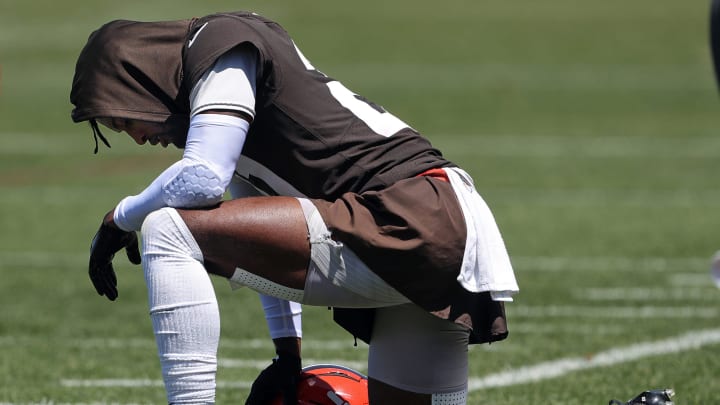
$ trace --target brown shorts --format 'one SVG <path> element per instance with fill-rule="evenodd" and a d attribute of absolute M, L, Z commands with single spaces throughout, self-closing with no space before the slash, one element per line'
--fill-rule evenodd
<path fill-rule="evenodd" d="M 450 183 L 439 178 L 427 176 L 419 176 L 400 181 L 384 189 L 360 194 L 346 193 L 336 201 L 312 200 L 326 224 L 334 239 L 344 243 L 374 272 L 390 285 L 420 307 L 442 318 L 461 323 L 474 331 L 470 342 L 477 343 L 504 339 L 507 335 L 503 304 L 490 299 L 489 293 L 471 293 L 463 288 L 456 280 L 462 264 L 466 237 L 466 228 L 463 215 L 454 191 Z M 336 320 L 347 329 L 353 328 L 355 336 L 367 341 L 370 333 L 347 325 L 355 316 L 360 320 L 358 310 L 336 310 Z"/>

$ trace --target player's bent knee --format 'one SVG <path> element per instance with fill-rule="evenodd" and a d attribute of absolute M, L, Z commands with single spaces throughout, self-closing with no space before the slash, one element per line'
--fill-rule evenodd
<path fill-rule="evenodd" d="M 145 219 L 142 226 L 141 231 L 143 247 L 143 262 L 150 261 L 157 257 L 161 257 L 171 255 L 185 255 L 197 260 L 202 261 L 202 253 L 195 239 L 185 223 L 177 211 L 173 208 L 166 207 L 155 211 L 149 214 Z"/>

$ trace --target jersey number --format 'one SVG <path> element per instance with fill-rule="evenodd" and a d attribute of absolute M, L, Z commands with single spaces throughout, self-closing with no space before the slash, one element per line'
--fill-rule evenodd
<path fill-rule="evenodd" d="M 341 105 L 349 110 L 366 124 L 375 132 L 383 136 L 388 137 L 396 133 L 401 129 L 410 127 L 406 123 L 376 104 L 372 103 L 363 97 L 355 94 L 338 81 L 330 81 L 327 85 L 332 95 Z"/>
<path fill-rule="evenodd" d="M 371 102 L 363 97 L 356 94 L 349 90 L 341 83 L 337 81 L 330 81 L 327 84 L 331 94 L 342 106 L 349 110 L 375 132 L 380 135 L 388 137 L 396 133 L 403 128 L 409 128 L 409 125 L 385 110 L 380 106 Z M 298 55 L 303 62 L 307 70 L 313 70 L 319 72 L 309 61 L 295 45 Z"/>

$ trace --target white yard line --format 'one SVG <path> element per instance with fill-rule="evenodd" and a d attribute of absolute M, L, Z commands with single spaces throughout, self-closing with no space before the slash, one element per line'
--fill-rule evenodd
<path fill-rule="evenodd" d="M 720 343 L 720 329 L 710 329 L 690 332 L 667 339 L 651 342 L 645 342 L 624 347 L 610 349 L 596 354 L 592 358 L 576 357 L 569 357 L 522 367 L 493 374 L 482 377 L 474 377 L 469 379 L 469 391 L 473 391 L 535 382 L 564 376 L 579 371 L 611 366 L 634 361 L 648 357 L 677 353 Z"/>
<path fill-rule="evenodd" d="M 509 317 L 536 318 L 574 318 L 581 319 L 585 318 L 606 319 L 673 319 L 677 318 L 698 319 L 717 319 L 720 315 L 720 309 L 716 306 L 699 307 L 695 306 L 652 306 L 648 305 L 638 306 L 580 306 L 558 305 L 537 306 L 517 305 L 507 306 Z"/>
<path fill-rule="evenodd" d="M 116 387 L 127 388 L 164 387 L 163 380 L 137 379 L 62 379 L 59 384 L 64 387 L 75 388 L 95 388 L 99 387 L 106 388 Z M 245 389 L 250 388 L 252 381 L 217 381 L 217 388 L 236 388 Z"/>
<path fill-rule="evenodd" d="M 709 279 L 709 268 L 711 260 L 711 253 L 706 257 L 634 257 L 612 256 L 578 257 L 546 256 L 514 256 L 510 258 L 516 267 L 523 269 L 530 269 L 534 271 L 562 272 L 601 271 L 626 271 L 660 273 L 671 272 L 675 274 L 679 271 L 701 270 L 702 274 L 692 273 Z"/>
<path fill-rule="evenodd" d="M 131 388 L 154 387 L 163 387 L 164 385 L 163 380 L 137 379 L 62 379 L 60 382 L 62 386 L 66 387 L 77 388 L 102 387 L 124 387 Z"/>
<path fill-rule="evenodd" d="M 521 322 L 512 322 L 510 326 L 511 335 L 517 333 L 537 335 L 566 335 L 589 336 L 619 336 L 628 333 L 627 327 L 621 324 L 609 324 L 607 323 L 591 324 L 563 322 L 551 323 L 542 320 L 536 322 L 524 320 Z M 493 351 L 508 345 L 499 344 L 501 345 L 479 345 L 471 347 L 486 348 Z"/>
<path fill-rule="evenodd" d="M 94 338 L 57 341 L 54 346 L 79 347 L 86 349 L 115 349 L 119 350 L 136 348 L 145 349 L 152 349 L 157 346 L 150 332 L 150 337 L 144 338 L 119 339 L 115 338 Z M 347 338 L 320 340 L 309 339 L 303 342 L 303 349 L 322 351 L 326 352 L 331 351 L 367 350 L 367 345 L 359 340 L 356 348 L 353 337 L 347 334 Z M 220 343 L 220 349 L 247 350 L 262 350 L 267 349 L 269 354 L 274 347 L 272 340 L 268 339 L 235 339 L 222 337 Z M 45 337 L 37 337 L 17 335 L 0 336 L 0 346 L 21 345 L 36 345 L 41 341 L 46 341 Z"/>
<path fill-rule="evenodd" d="M 690 287 L 695 287 L 699 286 L 706 287 L 711 284 L 711 277 L 708 272 L 702 271 L 704 272 L 686 273 L 681 272 L 668 275 L 668 281 L 671 285 L 675 286 Z"/>
<path fill-rule="evenodd" d="M 355 340 L 349 335 L 343 335 L 348 337 L 344 339 L 337 339 L 319 340 L 309 339 L 302 343 L 303 349 L 307 349 L 327 351 L 335 351 L 362 350 L 368 346 L 361 341 L 356 342 L 359 346 L 355 347 Z M 220 342 L 221 348 L 244 349 L 263 349 L 274 348 L 273 342 L 269 339 L 240 339 L 222 338 Z"/>
<path fill-rule="evenodd" d="M 468 384 L 469 391 L 472 391 L 530 383 L 560 377 L 581 371 L 612 366 L 651 357 L 698 349 L 710 345 L 720 344 L 720 328 L 694 331 L 662 340 L 640 343 L 623 347 L 612 348 L 596 354 L 590 358 L 582 357 L 568 357 L 504 371 L 480 377 L 470 377 Z M 163 387 L 162 380 L 138 379 L 61 379 L 60 384 L 65 387 L 77 388 L 94 387 L 124 387 L 128 388 Z M 251 381 L 218 381 L 218 388 L 240 388 L 247 389 L 251 386 Z M 347 365 L 351 362 L 343 360 L 332 360 L 341 364 Z M 251 361 L 245 365 L 256 366 Z"/>
<path fill-rule="evenodd" d="M 576 300 L 606 302 L 617 301 L 631 301 L 635 302 L 652 301 L 660 302 L 679 301 L 698 301 L 717 302 L 720 298 L 720 294 L 715 286 L 711 285 L 710 278 L 706 276 L 705 281 L 707 288 L 681 288 L 665 287 L 667 288 L 653 287 L 646 288 L 640 287 L 618 287 L 608 288 L 602 287 L 584 288 L 572 291 L 572 295 Z"/>

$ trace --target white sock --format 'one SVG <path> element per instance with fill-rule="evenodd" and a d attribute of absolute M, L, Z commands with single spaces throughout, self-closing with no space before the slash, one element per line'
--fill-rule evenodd
<path fill-rule="evenodd" d="M 150 314 L 155 335 L 168 402 L 172 404 L 212 404 L 215 400 L 215 379 L 217 368 L 217 351 L 220 334 L 220 321 L 217 301 L 210 278 L 202 263 L 202 254 L 195 240 L 175 209 L 164 208 L 149 214 L 142 225 L 143 254 L 142 259 L 148 291 Z"/>

